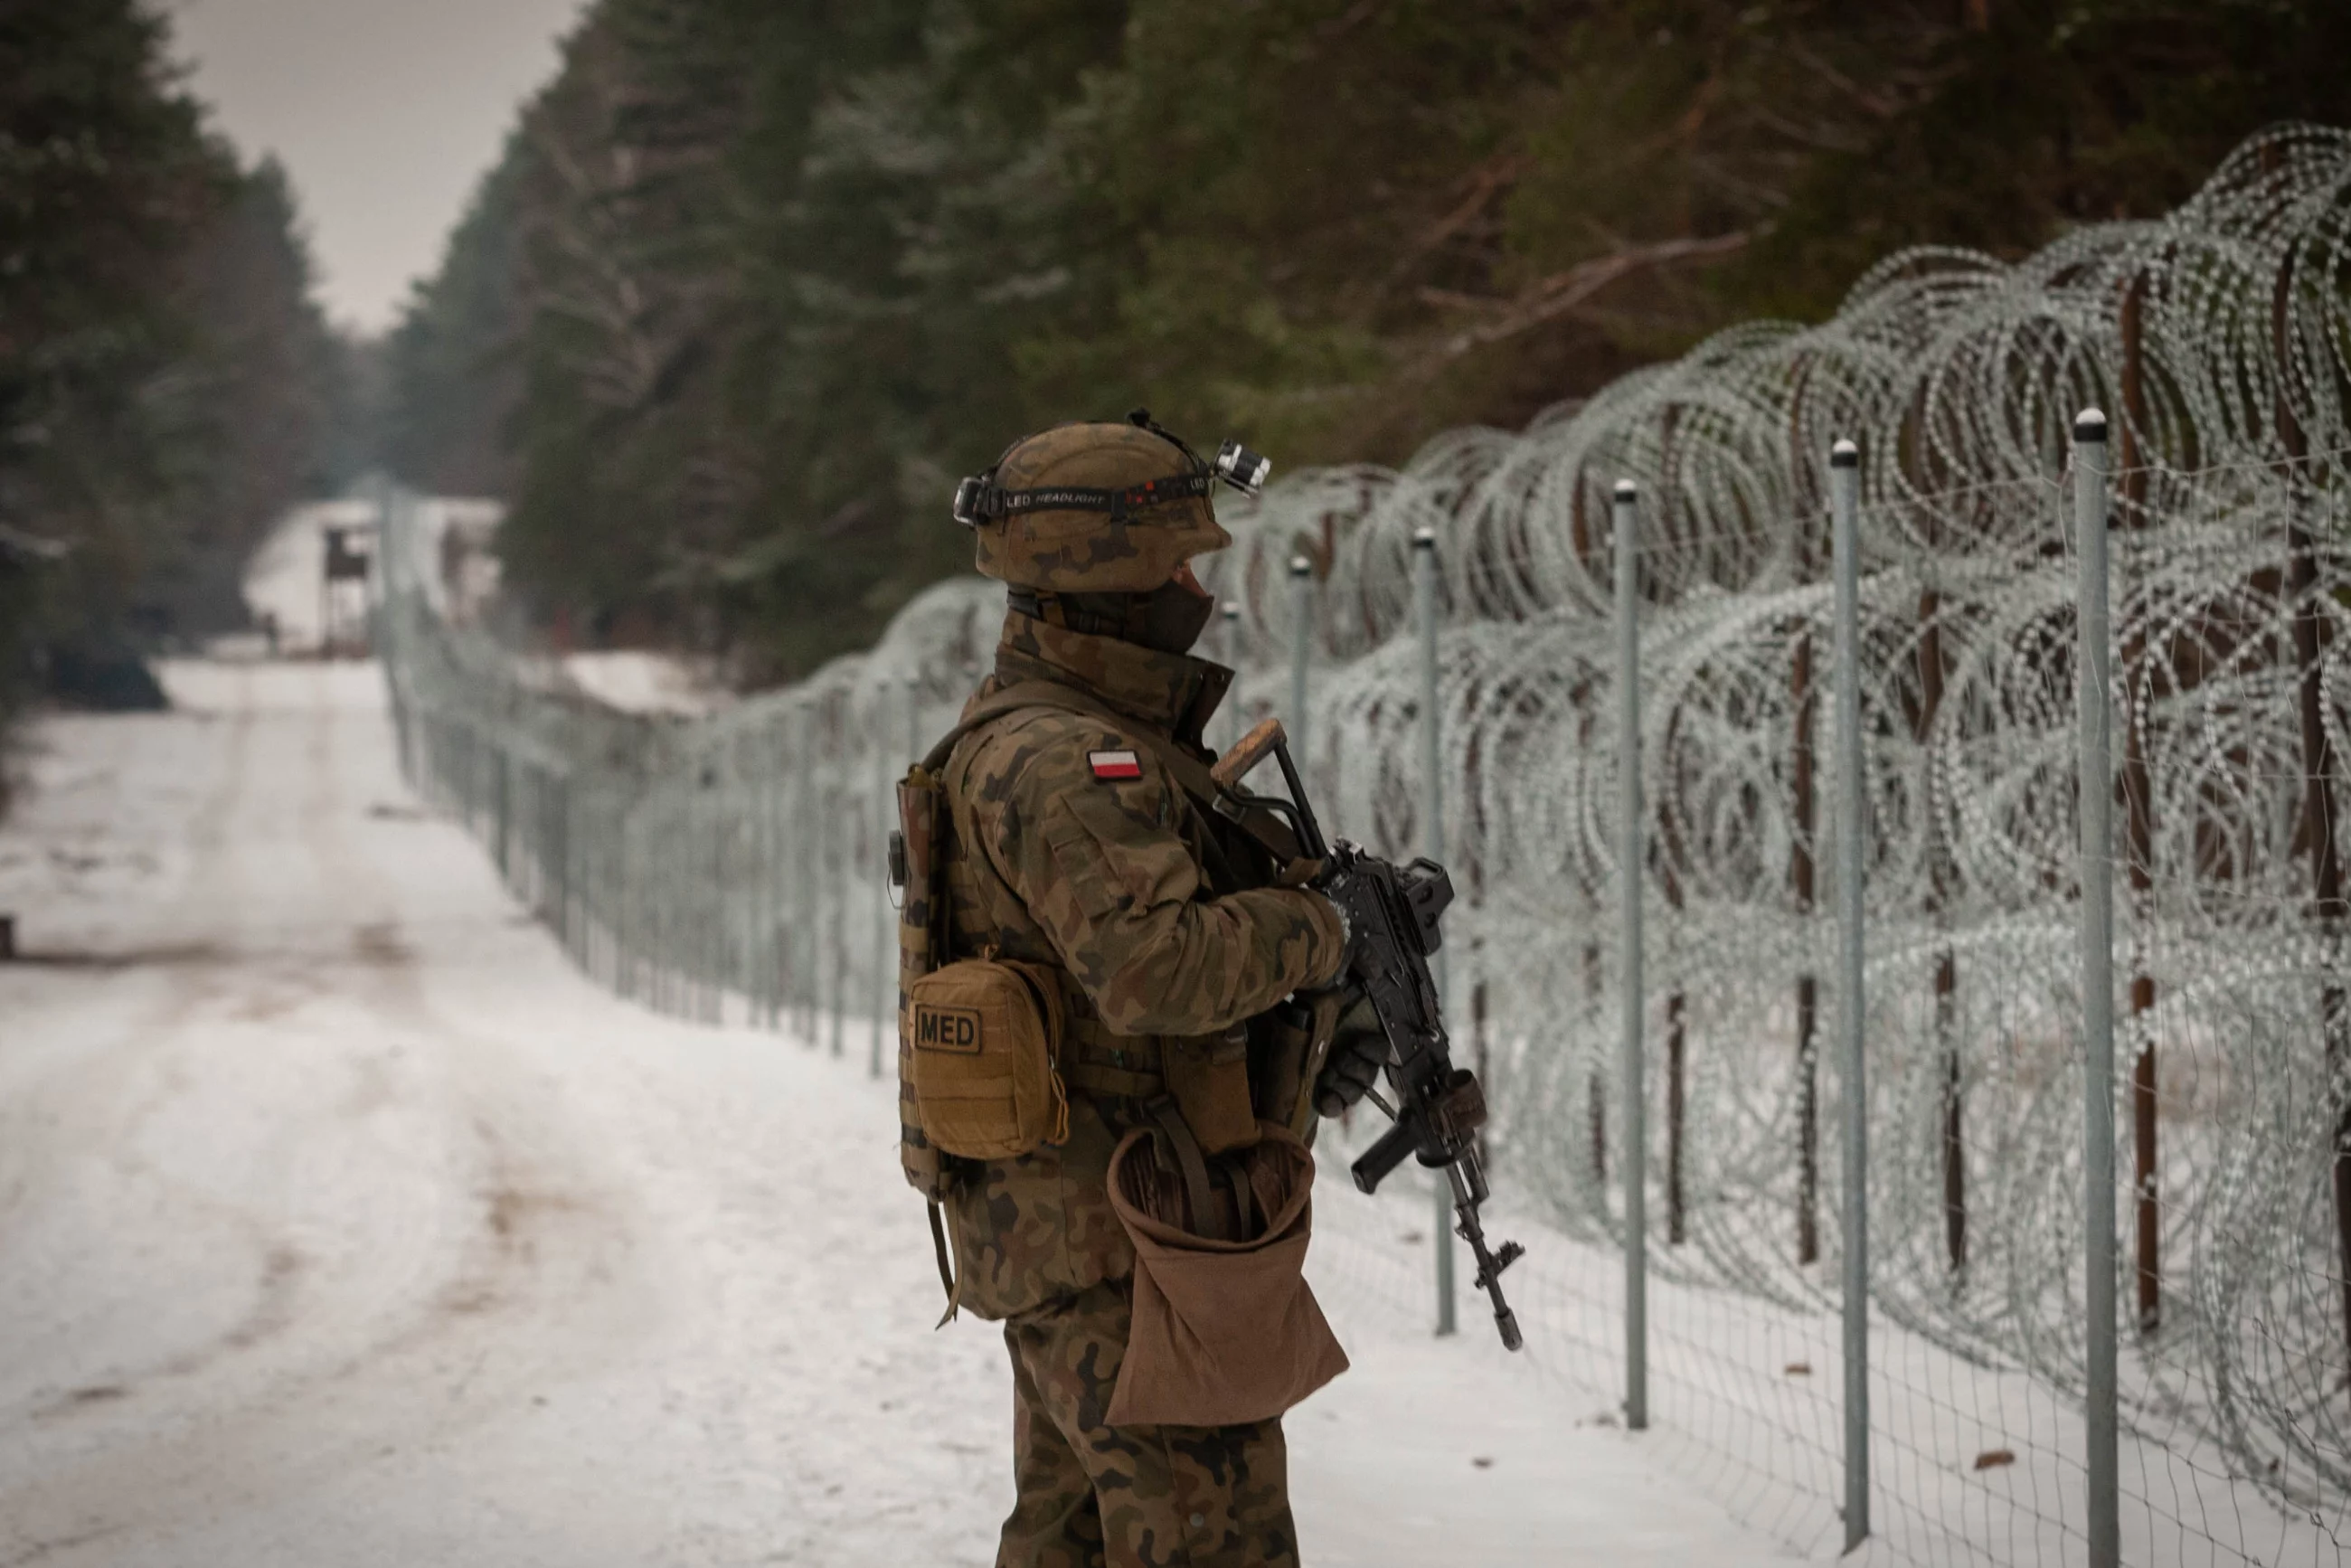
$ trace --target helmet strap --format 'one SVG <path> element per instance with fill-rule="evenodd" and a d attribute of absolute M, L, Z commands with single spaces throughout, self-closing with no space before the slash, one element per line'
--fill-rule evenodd
<path fill-rule="evenodd" d="M 1081 634 L 1108 637 L 1166 653 L 1186 653 L 1192 648 L 1214 614 L 1214 596 L 1173 580 L 1146 592 L 1062 592 L 1019 588 L 1008 589 L 1008 602 L 1012 611 Z"/>
<path fill-rule="evenodd" d="M 1126 640 L 1133 617 L 1127 601 L 1143 596 L 1113 593 L 1065 594 L 1050 591 L 1015 588 L 1008 591 L 1008 603 L 1013 611 L 1075 632 Z"/>

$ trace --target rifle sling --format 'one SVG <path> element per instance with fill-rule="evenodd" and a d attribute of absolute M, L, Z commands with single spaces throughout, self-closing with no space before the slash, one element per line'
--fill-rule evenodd
<path fill-rule="evenodd" d="M 960 1284 L 954 1274 L 950 1247 L 946 1234 L 942 1208 L 937 1199 L 930 1199 L 927 1204 L 929 1222 L 938 1270 L 946 1299 L 946 1309 L 935 1327 L 942 1328 L 956 1317 L 959 1307 Z"/>
<path fill-rule="evenodd" d="M 1200 1145 L 1174 1098 L 1165 1095 L 1144 1107 L 1155 1124 L 1152 1132 L 1159 1145 L 1182 1179 L 1193 1233 L 1213 1240 L 1229 1240 L 1221 1208 L 1217 1205 L 1207 1159 Z M 1236 1172 L 1230 1179 L 1242 1217 L 1243 1239 L 1248 1231 L 1247 1199 L 1240 1195 L 1241 1180 Z"/>

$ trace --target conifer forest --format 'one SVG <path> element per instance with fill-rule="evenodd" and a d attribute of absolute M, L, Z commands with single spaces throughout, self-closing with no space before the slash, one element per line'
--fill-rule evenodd
<path fill-rule="evenodd" d="M 2351 15 L 2322 0 L 884 0 L 778 5 L 757 0 L 599 0 L 390 343 L 382 450 L 397 476 L 432 493 L 496 493 L 513 503 L 502 553 L 539 618 L 583 639 L 626 633 L 728 656 L 754 684 L 791 675 L 866 640 L 920 587 L 966 564 L 944 497 L 1023 429 L 1148 404 L 1170 427 L 1211 443 L 1236 433 L 1282 465 L 1402 460 L 1434 433 L 1471 423 L 1509 427 L 1747 318 L 1825 319 L 1872 262 L 1918 243 L 1975 247 L 2015 259 L 2084 222 L 2168 212 L 2249 133 L 2279 120 L 2351 120 Z"/>

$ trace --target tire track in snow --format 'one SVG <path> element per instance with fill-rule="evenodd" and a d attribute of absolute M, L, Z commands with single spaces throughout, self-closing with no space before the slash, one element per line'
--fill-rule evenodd
<path fill-rule="evenodd" d="M 256 1266 L 253 1310 L 209 1345 L 138 1377 L 87 1386 L 51 1402 L 47 1417 L 92 1421 L 83 1458 L 0 1500 L 11 1539 L 0 1563 L 119 1560 L 124 1552 L 163 1545 L 190 1523 L 319 1488 L 382 1458 L 446 1442 L 459 1430 L 513 1410 L 534 1382 L 595 1362 L 643 1315 L 624 1266 L 629 1244 L 619 1209 L 553 1119 L 498 1086 L 512 1071 L 503 1042 L 453 1027 L 425 1002 L 413 953 L 382 877 L 350 846 L 333 706 L 313 702 L 304 757 L 308 783 L 298 824 L 307 875 L 322 895 L 319 922 L 347 942 L 334 999 L 363 1009 L 427 1070 L 392 1075 L 376 1052 L 348 1059 L 350 1083 L 339 1103 L 364 1118 L 390 1109 L 424 1110 L 442 1125 L 471 1199 L 462 1225 L 426 1228 L 405 1267 L 356 1300 L 332 1274 L 317 1278 L 298 1238 L 275 1234 L 272 1215 L 239 1214 Z M 189 1384 L 202 1416 L 159 1432 L 144 1403 L 159 1381 Z M 238 953 L 213 976 L 222 994 L 284 979 L 266 949 Z M 227 821 L 246 781 L 241 768 L 207 809 L 206 842 L 225 851 Z M 193 885 L 218 887 L 234 855 L 216 853 Z M 184 1022 L 191 997 L 157 1009 Z M 247 731 L 253 718 L 248 690 L 235 728 Z"/>
<path fill-rule="evenodd" d="M 177 1027 L 214 988 L 214 977 L 203 963 L 142 964 L 142 944 L 138 939 L 98 956 L 100 968 L 147 984 L 155 993 L 120 1030 L 93 1041 L 75 1041 L 0 1091 L 0 1257 L 21 1259 L 21 1240 L 48 1198 L 68 1209 L 93 1207 L 80 1193 L 100 1166 L 116 1186 L 137 1186 L 143 1173 L 138 1162 L 125 1157 L 139 1121 L 156 1103 L 146 1078 Z M 204 907 L 236 907 L 229 821 L 246 788 L 255 723 L 248 672 L 242 674 L 216 781 L 188 822 L 189 854 L 183 881 L 171 901 L 146 921 L 144 953 L 164 952 L 180 960 L 216 950 L 175 940 Z M 62 1551 L 109 1540 L 121 1529 L 112 1521 L 85 1519 L 62 1533 L 45 1528 L 26 1511 L 26 1490 L 0 1475 L 0 1563 L 45 1562 Z M 22 1404 L 5 1417 L 15 1427 L 114 1404 L 129 1392 L 123 1379 L 100 1379 Z M 183 1352 L 154 1370 L 163 1374 L 197 1353 Z M 120 773 L 105 784 L 111 796 L 121 792 Z M 65 988 L 94 983 L 68 974 Z"/>
<path fill-rule="evenodd" d="M 0 1083 L 0 1253 L 8 1249 L 12 1228 L 25 1218 L 36 1181 L 71 1165 L 87 1135 L 122 1124 L 127 1115 L 110 1114 L 133 1095 L 136 1058 L 151 1056 L 166 1031 L 205 995 L 214 983 L 204 962 L 217 956 L 216 946 L 182 938 L 198 905 L 212 903 L 214 889 L 235 893 L 226 853 L 228 820 L 245 789 L 254 726 L 250 702 L 241 699 L 226 732 L 220 777 L 189 823 L 190 855 L 186 877 L 172 899 L 131 942 L 87 956 L 92 970 L 161 987 L 156 997 L 111 1036 L 54 1054 L 65 1060 L 33 1065 L 30 1083 Z M 104 787 L 110 797 L 121 792 L 119 772 Z M 60 977 L 63 986 L 82 983 L 69 974 Z"/>

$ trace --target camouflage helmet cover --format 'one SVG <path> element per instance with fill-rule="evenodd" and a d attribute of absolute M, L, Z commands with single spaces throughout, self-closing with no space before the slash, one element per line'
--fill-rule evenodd
<path fill-rule="evenodd" d="M 975 522 L 977 570 L 1016 587 L 1055 591 L 1148 592 L 1169 581 L 1187 559 L 1229 546 L 1232 537 L 1216 521 L 1207 493 L 1208 466 L 1165 435 L 1133 423 L 1085 423 L 1061 425 L 1025 438 L 1008 450 L 987 479 L 996 494 L 1062 487 L 1127 493 L 1117 509 L 1038 507 L 981 517 Z M 1172 497 L 1153 497 L 1152 488 L 1177 488 Z"/>

